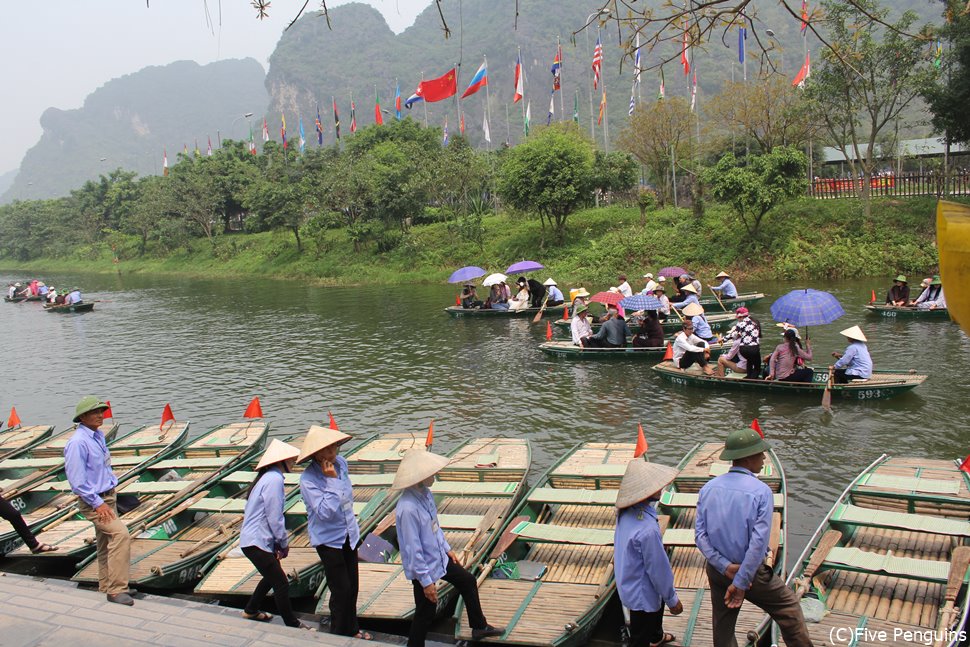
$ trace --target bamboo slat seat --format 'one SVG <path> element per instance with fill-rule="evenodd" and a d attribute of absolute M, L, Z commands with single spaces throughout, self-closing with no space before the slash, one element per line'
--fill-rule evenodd
<path fill-rule="evenodd" d="M 258 473 L 253 471 L 243 470 L 237 470 L 221 478 L 222 482 L 238 484 L 248 484 L 253 482 Z M 284 486 L 299 486 L 301 473 L 297 472 L 288 472 L 284 474 Z"/>
<path fill-rule="evenodd" d="M 606 546 L 613 545 L 614 532 L 610 530 L 594 528 L 585 528 L 528 522 L 522 521 L 513 528 L 511 532 L 528 541 Z"/>
<path fill-rule="evenodd" d="M 699 493 L 685 492 L 675 492 L 671 490 L 665 490 L 661 496 L 661 503 L 663 506 L 677 508 L 696 508 L 699 496 Z M 777 493 L 773 495 L 774 508 L 784 508 L 784 495 Z"/>
<path fill-rule="evenodd" d="M 444 481 L 438 480 L 430 489 L 434 494 L 452 496 L 471 496 L 478 495 L 501 496 L 514 496 L 518 487 L 518 482 L 476 482 L 454 481 Z"/>
<path fill-rule="evenodd" d="M 833 523 L 838 523 L 879 527 L 897 528 L 930 533 L 963 536 L 970 536 L 970 521 L 877 509 L 844 504 L 838 507 L 834 512 L 831 519 Z"/>
<path fill-rule="evenodd" d="M 203 457 L 167 459 L 152 466 L 157 469 L 176 469 L 181 468 L 197 470 L 200 469 L 217 469 L 224 466 L 235 457 L 231 456 L 215 456 L 207 455 Z"/>
<path fill-rule="evenodd" d="M 940 582 L 946 582 L 949 574 L 949 564 L 945 562 L 894 556 L 891 551 L 885 554 L 866 551 L 853 547 L 834 547 L 829 551 L 823 566 L 839 568 L 875 573 L 884 573 L 908 578 Z"/>
<path fill-rule="evenodd" d="M 172 480 L 174 481 L 137 481 L 124 486 L 123 491 L 126 494 L 147 494 L 170 493 L 178 492 L 193 484 L 195 481 Z"/>
<path fill-rule="evenodd" d="M 394 473 L 359 474 L 350 473 L 349 477 L 354 488 L 356 489 L 362 486 L 389 486 L 393 483 Z"/>
<path fill-rule="evenodd" d="M 17 458 L 0 461 L 0 470 L 12 469 L 41 468 L 47 468 L 56 467 L 62 465 L 64 461 L 63 456 L 51 456 L 53 457 L 31 458 Z"/>
<path fill-rule="evenodd" d="M 528 500 L 536 503 L 595 505 L 614 506 L 616 502 L 617 490 L 591 490 L 567 488 L 556 488 L 542 487 L 535 488 L 529 493 Z"/>
<path fill-rule="evenodd" d="M 206 497 L 193 502 L 188 509 L 197 512 L 232 512 L 241 513 L 245 511 L 246 500 L 242 499 L 238 499 L 210 497 Z"/>

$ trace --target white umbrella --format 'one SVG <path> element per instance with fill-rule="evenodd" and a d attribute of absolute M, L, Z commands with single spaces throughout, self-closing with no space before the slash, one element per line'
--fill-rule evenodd
<path fill-rule="evenodd" d="M 508 277 L 504 274 L 500 273 L 494 273 L 484 278 L 482 285 L 485 287 L 489 287 L 506 281 Z"/>

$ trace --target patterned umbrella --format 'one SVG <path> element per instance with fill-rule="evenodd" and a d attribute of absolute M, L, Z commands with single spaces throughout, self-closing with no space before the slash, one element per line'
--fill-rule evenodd
<path fill-rule="evenodd" d="M 829 324 L 845 314 L 844 310 L 836 298 L 828 292 L 811 289 L 799 289 L 791 292 L 778 299 L 771 305 L 770 310 L 772 317 L 779 322 L 786 322 L 798 327 L 822 325 Z"/>
<path fill-rule="evenodd" d="M 448 280 L 449 283 L 463 283 L 484 276 L 487 272 L 486 270 L 476 266 L 468 266 L 461 268 L 452 273 Z"/>
<path fill-rule="evenodd" d="M 629 311 L 652 310 L 659 310 L 661 306 L 661 302 L 656 297 L 640 294 L 634 294 L 633 296 L 625 298 L 620 301 L 620 305 L 625 309 Z"/>
<path fill-rule="evenodd" d="M 675 267 L 667 267 L 663 268 L 658 272 L 658 276 L 663 276 L 668 278 L 672 278 L 682 276 L 680 275 L 688 274 L 687 270 L 681 267 Z"/>
<path fill-rule="evenodd" d="M 529 260 L 525 260 L 513 264 L 508 267 L 505 274 L 514 274 L 528 272 L 545 268 L 542 264 Z"/>
<path fill-rule="evenodd" d="M 621 293 L 617 292 L 602 291 L 597 293 L 590 297 L 590 301 L 608 304 L 619 305 L 620 301 L 624 299 L 623 295 Z"/>
<path fill-rule="evenodd" d="M 508 277 L 504 274 L 500 273 L 493 273 L 488 276 L 483 280 L 482 285 L 485 287 L 489 287 L 506 281 Z"/>

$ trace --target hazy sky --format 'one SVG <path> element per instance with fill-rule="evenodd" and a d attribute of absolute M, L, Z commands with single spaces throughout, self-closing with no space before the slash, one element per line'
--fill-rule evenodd
<path fill-rule="evenodd" d="M 81 106 L 86 96 L 111 79 L 140 70 L 145 66 L 166 64 L 179 60 L 192 60 L 204 64 L 223 59 L 253 57 L 267 69 L 268 59 L 286 26 L 304 3 L 299 0 L 272 0 L 268 19 L 259 22 L 249 0 L 149 0 L 147 8 L 143 0 L 35 0 L 5 3 L 0 29 L 0 60 L 4 60 L 4 84 L 8 89 L 0 107 L 0 174 L 17 168 L 26 152 L 41 136 L 40 115 L 48 108 L 73 109 Z M 400 32 L 410 25 L 431 0 L 361 0 L 381 11 L 393 31 Z M 348 0 L 327 0 L 328 7 L 347 4 Z M 320 7 L 318 0 L 311 0 L 308 10 Z"/>

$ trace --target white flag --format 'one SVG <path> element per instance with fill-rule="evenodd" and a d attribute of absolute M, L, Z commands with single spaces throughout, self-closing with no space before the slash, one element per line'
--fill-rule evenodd
<path fill-rule="evenodd" d="M 491 143 L 489 127 L 487 119 L 487 114 L 483 118 L 483 122 L 484 138 L 487 143 Z"/>
<path fill-rule="evenodd" d="M 641 78 L 641 68 L 640 45 L 640 35 L 638 30 L 636 37 L 636 44 L 634 66 L 634 83 L 639 85 Z"/>

